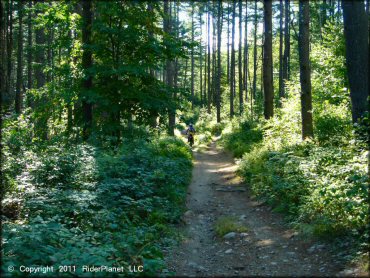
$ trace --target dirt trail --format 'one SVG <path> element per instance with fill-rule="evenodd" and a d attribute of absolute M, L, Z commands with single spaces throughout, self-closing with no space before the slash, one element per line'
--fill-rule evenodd
<path fill-rule="evenodd" d="M 284 224 L 281 216 L 270 211 L 270 207 L 260 204 L 251 198 L 250 194 L 235 174 L 236 167 L 230 154 L 218 150 L 214 141 L 206 151 L 195 153 L 195 163 L 193 171 L 193 179 L 188 191 L 187 206 L 188 210 L 185 214 L 184 234 L 186 239 L 167 253 L 166 259 L 170 271 L 177 276 L 277 276 L 333 276 L 353 273 L 340 272 L 343 268 L 328 251 L 325 244 L 304 241 Z M 231 239 L 217 238 L 214 228 L 215 221 L 223 216 L 234 216 L 239 222 L 248 228 L 247 234 L 231 235 Z"/>

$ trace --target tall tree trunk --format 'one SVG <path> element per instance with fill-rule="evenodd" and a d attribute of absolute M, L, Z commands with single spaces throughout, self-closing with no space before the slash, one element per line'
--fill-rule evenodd
<path fill-rule="evenodd" d="M 199 61 L 200 59 L 199 67 L 199 78 L 200 96 L 201 104 L 203 104 L 203 78 L 202 73 L 203 65 L 202 45 L 202 15 L 203 14 L 199 13 L 199 17 L 200 33 L 199 53 Z"/>
<path fill-rule="evenodd" d="M 217 28 L 217 72 L 216 85 L 217 83 L 216 94 L 217 99 L 216 102 L 216 110 L 217 108 L 216 115 L 217 123 L 221 123 L 221 43 L 222 23 L 222 3 L 220 0 L 218 3 L 218 10 L 217 15 L 218 13 Z"/>
<path fill-rule="evenodd" d="M 254 48 L 253 67 L 253 99 L 257 98 L 256 97 L 257 81 L 257 18 L 258 20 L 257 13 L 257 0 L 255 0 L 254 11 L 255 9 L 254 22 Z"/>
<path fill-rule="evenodd" d="M 235 12 L 236 4 L 236 0 L 232 0 L 232 33 L 231 52 L 231 56 L 230 75 L 230 118 L 233 118 L 234 114 L 234 104 L 235 84 L 235 18 L 236 14 Z"/>
<path fill-rule="evenodd" d="M 192 45 L 191 53 L 191 103 L 192 111 L 194 108 L 194 48 Z M 193 45 L 194 42 L 194 3 L 192 3 L 191 6 L 192 6 L 191 13 L 191 41 Z"/>
<path fill-rule="evenodd" d="M 230 38 L 230 4 L 231 3 L 227 2 L 227 83 L 231 82 L 230 81 Z"/>
<path fill-rule="evenodd" d="M 15 108 L 15 113 L 20 114 L 22 109 L 23 97 L 22 89 L 23 63 L 23 31 L 23 1 L 19 1 L 18 4 L 18 20 L 19 24 L 18 39 L 17 60 L 17 76 L 16 87 Z"/>
<path fill-rule="evenodd" d="M 263 73 L 264 95 L 264 113 L 265 119 L 269 119 L 269 118 L 273 117 L 273 75 L 272 46 L 272 4 L 271 0 L 264 0 L 264 35 L 265 33 L 264 42 L 263 65 Z"/>
<path fill-rule="evenodd" d="M 5 11 L 4 2 L 0 0 L 0 108 L 0 112 L 2 112 L 1 106 L 3 102 L 3 98 L 6 91 L 6 78 L 7 80 L 6 73 L 6 38 L 6 28 Z M 0 123 L 1 125 L 2 118 L 1 116 L 0 119 Z M 0 140 L 1 138 L 1 131 L 0 133 Z"/>
<path fill-rule="evenodd" d="M 32 9 L 32 0 L 30 0 L 28 6 L 29 4 L 28 19 L 28 28 L 27 47 L 27 87 L 28 89 L 32 89 Z"/>
<path fill-rule="evenodd" d="M 364 61 L 369 61 L 369 44 L 368 40 L 369 36 L 368 18 L 365 9 L 363 1 L 342 1 L 344 25 L 344 30 L 346 49 L 346 60 L 352 107 L 352 119 L 355 124 L 364 115 L 366 111 L 369 111 L 369 103 L 367 99 L 369 96 L 369 81 L 368 77 L 369 71 L 369 63 Z"/>
<path fill-rule="evenodd" d="M 313 137 L 312 106 L 311 83 L 310 52 L 309 54 L 310 49 L 309 26 L 310 22 L 309 1 L 305 0 L 299 0 L 299 38 L 298 42 L 299 52 L 300 77 L 301 89 L 301 99 L 302 133 L 302 138 L 305 139 L 309 137 Z"/>
<path fill-rule="evenodd" d="M 6 28 L 7 32 L 7 36 L 6 36 L 8 40 L 7 43 L 7 73 L 6 78 L 7 76 L 6 87 L 7 85 L 6 92 L 8 94 L 12 92 L 13 85 L 12 80 L 12 70 L 13 64 L 12 64 L 13 44 L 13 0 L 10 0 L 10 1 L 8 5 L 8 28 Z"/>
<path fill-rule="evenodd" d="M 171 5 L 169 5 L 169 1 L 168 0 L 164 0 L 164 15 L 165 17 L 163 22 L 164 24 L 163 28 L 165 33 L 170 34 L 172 33 L 172 24 Z M 174 62 L 168 59 L 166 61 L 166 70 L 165 68 L 166 76 L 166 82 L 168 87 L 170 91 L 171 97 L 173 97 L 173 93 L 172 93 L 174 85 Z M 176 111 L 175 107 L 170 107 L 169 110 L 169 120 L 168 133 L 170 136 L 174 136 L 175 121 Z"/>
<path fill-rule="evenodd" d="M 243 70 L 243 88 L 245 91 L 245 99 L 247 102 L 248 98 L 248 5 L 246 2 L 245 17 L 245 23 L 244 32 L 245 30 L 244 37 L 245 35 L 244 42 L 244 58 L 243 65 L 244 63 Z"/>
<path fill-rule="evenodd" d="M 285 0 L 285 17 L 284 38 L 284 44 L 283 65 L 283 75 L 282 73 L 283 82 L 282 91 L 283 93 L 281 97 L 285 97 L 285 84 L 288 79 L 289 81 L 289 70 L 290 42 L 290 29 L 289 25 L 290 17 L 290 9 L 289 4 L 290 6 L 289 0 Z"/>
<path fill-rule="evenodd" d="M 87 140 L 91 134 L 92 125 L 93 117 L 92 104 L 89 98 L 90 91 L 92 87 L 93 80 L 92 75 L 89 71 L 92 66 L 93 62 L 92 57 L 92 52 L 90 48 L 92 31 L 91 29 L 92 25 L 92 3 L 89 1 L 83 1 L 82 4 L 83 11 L 82 14 L 83 15 L 82 38 L 83 51 L 82 60 L 82 67 L 84 71 L 85 76 L 82 84 L 83 92 L 82 108 L 83 110 L 83 139 Z"/>
<path fill-rule="evenodd" d="M 242 115 L 243 111 L 243 100 L 244 102 L 243 95 L 243 85 L 242 66 L 242 0 L 239 0 L 239 37 L 238 56 L 238 69 L 239 81 L 238 79 L 239 85 L 238 83 L 239 91 L 239 114 Z"/>
<path fill-rule="evenodd" d="M 207 83 L 207 113 L 210 114 L 211 112 L 211 74 L 210 76 L 211 70 L 211 60 L 210 45 L 211 41 L 210 36 L 211 32 L 210 31 L 210 13 L 211 13 L 210 9 L 210 5 L 209 3 L 207 4 L 208 8 L 208 15 L 207 13 L 208 19 L 208 46 L 207 44 L 208 50 L 208 64 L 207 81 L 208 85 Z"/>
<path fill-rule="evenodd" d="M 279 28 L 280 26 L 279 33 L 279 99 L 278 104 L 280 107 L 281 103 L 281 100 L 284 96 L 284 92 L 283 73 L 283 16 L 284 18 L 283 11 L 283 0 L 280 0 L 280 6 L 279 4 L 280 13 Z"/>

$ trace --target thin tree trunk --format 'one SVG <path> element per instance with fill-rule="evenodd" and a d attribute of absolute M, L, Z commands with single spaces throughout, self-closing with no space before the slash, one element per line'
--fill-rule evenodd
<path fill-rule="evenodd" d="M 251 98 L 255 99 L 256 98 L 257 80 L 257 18 L 258 20 L 257 13 L 257 0 L 255 0 L 254 11 L 255 9 L 254 22 L 254 48 L 253 67 L 253 97 Z"/>
<path fill-rule="evenodd" d="M 309 30 L 310 19 L 309 6 L 309 1 L 305 0 L 300 0 L 299 3 L 299 42 L 298 40 L 299 48 L 300 79 L 301 87 L 301 96 L 302 130 L 302 138 L 305 139 L 309 137 L 313 137 L 312 106 L 311 83 L 311 71 L 309 53 L 310 37 Z"/>
<path fill-rule="evenodd" d="M 243 87 L 245 91 L 245 99 L 247 102 L 248 98 L 248 5 L 246 2 L 245 19 L 245 25 L 244 30 L 245 32 L 244 37 L 245 35 L 244 44 L 244 59 L 243 64 L 244 62 L 243 73 Z"/>
<path fill-rule="evenodd" d="M 354 123 L 358 122 L 361 117 L 364 116 L 365 112 L 369 110 L 369 103 L 367 99 L 369 96 L 369 80 L 368 76 L 369 72 L 369 63 L 364 61 L 369 61 L 369 44 L 368 40 L 369 36 L 368 17 L 366 13 L 363 1 L 343 1 L 342 4 L 343 10 L 344 30 L 346 49 L 346 59 L 351 100 L 352 104 L 352 119 Z"/>
<path fill-rule="evenodd" d="M 191 105 L 192 111 L 194 108 L 194 48 L 192 45 L 191 53 Z M 192 5 L 191 14 L 191 41 L 193 45 L 194 42 L 194 5 L 192 2 L 191 7 Z"/>
<path fill-rule="evenodd" d="M 230 78 L 230 118 L 233 118 L 234 114 L 234 100 L 235 80 L 235 31 L 235 18 L 236 14 L 235 10 L 236 6 L 236 0 L 233 0 L 232 7 L 232 36 L 231 49 L 231 53 Z"/>
<path fill-rule="evenodd" d="M 283 84 L 282 89 L 283 89 L 283 93 L 281 97 L 285 97 L 285 85 L 287 80 L 289 80 L 289 76 L 288 72 L 289 68 L 290 45 L 290 27 L 289 29 L 290 13 L 289 0 L 285 0 L 285 17 L 284 38 L 284 44 L 283 65 L 283 72 L 282 76 L 283 80 Z"/>
<path fill-rule="evenodd" d="M 278 105 L 281 106 L 281 100 L 284 96 L 284 92 L 283 73 L 283 0 L 280 0 L 280 4 L 279 6 L 280 10 L 280 14 L 279 27 L 280 27 L 279 34 L 279 98 Z"/>
<path fill-rule="evenodd" d="M 239 86 L 239 114 L 242 115 L 243 111 L 243 100 L 244 102 L 243 95 L 243 85 L 242 66 L 242 2 L 243 1 L 239 0 L 239 37 L 238 56 L 238 64 Z"/>
<path fill-rule="evenodd" d="M 93 117 L 92 104 L 89 100 L 88 97 L 92 88 L 93 79 L 91 73 L 88 72 L 91 67 L 93 63 L 92 56 L 92 52 L 89 46 L 91 43 L 92 11 L 92 3 L 89 1 L 82 1 L 83 13 L 82 42 L 83 47 L 82 62 L 82 67 L 85 73 L 85 78 L 82 84 L 83 91 L 84 96 L 82 101 L 83 117 L 83 139 L 87 140 L 91 134 L 92 125 Z"/>
<path fill-rule="evenodd" d="M 208 27 L 208 63 L 207 82 L 208 83 L 207 86 L 208 87 L 207 94 L 207 113 L 210 114 L 211 112 L 211 74 L 210 76 L 211 70 L 211 63 L 210 45 L 211 41 L 210 36 L 210 6 L 208 2 L 208 23 L 207 21 Z"/>
<path fill-rule="evenodd" d="M 7 85 L 6 92 L 8 94 L 12 92 L 12 66 L 13 42 L 13 0 L 11 0 L 8 5 L 8 23 L 7 34 L 7 40 L 8 38 L 7 45 L 7 56 L 8 54 L 7 61 L 7 75 L 6 87 Z"/>
<path fill-rule="evenodd" d="M 4 2 L 0 0 L 0 109 L 2 108 L 1 106 L 3 102 L 4 93 L 6 92 L 6 78 L 7 80 L 6 71 L 6 40 L 6 28 L 5 11 Z M 2 122 L 2 117 L 0 117 L 0 125 Z M 1 131 L 0 133 L 0 140 L 1 138 Z"/>
<path fill-rule="evenodd" d="M 16 87 L 15 108 L 15 113 L 20 114 L 22 110 L 23 96 L 22 88 L 23 66 L 23 34 L 23 1 L 19 1 L 18 4 L 18 15 L 19 29 L 18 34 L 17 65 L 17 76 Z"/>
<path fill-rule="evenodd" d="M 27 87 L 28 89 L 32 89 L 32 10 L 31 12 L 32 6 L 32 0 L 30 0 L 29 3 L 29 9 L 30 9 L 28 13 L 28 33 L 27 42 L 28 46 L 27 53 L 27 77 L 28 75 L 27 82 Z"/>
<path fill-rule="evenodd" d="M 222 23 L 222 3 L 220 0 L 218 3 L 218 9 L 217 34 L 217 77 L 216 81 L 217 85 L 217 90 L 216 94 L 217 98 L 216 103 L 216 108 L 217 110 L 216 115 L 217 123 L 221 123 L 221 43 Z"/>
<path fill-rule="evenodd" d="M 202 71 L 203 67 L 202 62 L 203 64 L 202 45 L 202 15 L 203 14 L 199 13 L 199 17 L 200 33 L 199 53 L 200 57 L 199 58 L 200 61 L 199 68 L 200 75 L 199 76 L 200 96 L 201 104 L 203 104 L 203 80 Z"/>
<path fill-rule="evenodd" d="M 228 13 L 227 20 L 227 83 L 231 82 L 230 81 L 230 38 L 230 5 L 228 1 L 227 6 L 227 15 Z"/>
<path fill-rule="evenodd" d="M 264 38 L 263 69 L 263 73 L 264 95 L 264 113 L 265 119 L 269 119 L 269 118 L 273 117 L 273 77 L 272 72 L 273 68 L 272 53 L 272 4 L 271 0 L 264 0 L 264 32 L 265 36 Z"/>

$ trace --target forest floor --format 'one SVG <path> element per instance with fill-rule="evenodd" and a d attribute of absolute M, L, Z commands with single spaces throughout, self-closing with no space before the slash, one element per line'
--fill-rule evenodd
<path fill-rule="evenodd" d="M 351 276 L 360 274 L 353 269 L 345 269 L 326 243 L 305 239 L 287 226 L 281 215 L 272 212 L 270 207 L 255 200 L 246 186 L 242 182 L 235 172 L 237 167 L 231 155 L 223 151 L 216 146 L 214 141 L 207 149 L 201 152 L 194 152 L 194 167 L 191 185 L 188 190 L 187 203 L 187 211 L 184 215 L 184 224 L 179 231 L 184 234 L 183 241 L 166 252 L 166 262 L 170 273 L 176 276 L 317 276 Z M 224 218 L 233 220 L 240 226 L 244 227 L 248 230 L 242 233 L 236 231 L 229 233 L 225 236 L 219 236 L 216 232 L 216 223 L 222 223 Z"/>

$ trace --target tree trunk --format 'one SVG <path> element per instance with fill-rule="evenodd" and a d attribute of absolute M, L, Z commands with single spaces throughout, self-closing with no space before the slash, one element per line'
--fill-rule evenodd
<path fill-rule="evenodd" d="M 310 52 L 309 54 L 310 48 L 309 28 L 310 20 L 309 5 L 309 1 L 305 0 L 299 0 L 299 39 L 298 43 L 299 51 L 300 78 L 301 88 L 301 110 L 302 116 L 302 138 L 305 139 L 309 137 L 313 137 L 312 106 L 311 83 Z"/>
<path fill-rule="evenodd" d="M 367 99 L 369 96 L 369 83 L 368 79 L 369 69 L 369 63 L 364 61 L 369 61 L 369 44 L 368 39 L 369 37 L 368 20 L 363 1 L 343 1 L 342 4 L 343 10 L 344 30 L 346 49 L 346 60 L 352 107 L 352 119 L 355 124 L 364 115 L 366 111 L 369 111 L 369 103 Z"/>
<path fill-rule="evenodd" d="M 18 20 L 19 24 L 18 39 L 17 60 L 17 76 L 16 87 L 15 108 L 15 113 L 20 114 L 22 109 L 23 99 L 22 87 L 23 67 L 23 35 L 23 1 L 19 1 L 18 4 Z"/>
<path fill-rule="evenodd" d="M 244 32 L 245 30 L 244 49 L 244 59 L 243 64 L 244 62 L 243 73 L 243 87 L 245 91 L 245 99 L 247 102 L 248 98 L 248 5 L 246 2 L 245 19 L 245 25 Z"/>
<path fill-rule="evenodd" d="M 191 53 L 191 105 L 192 111 L 194 108 L 194 48 L 192 45 Z M 192 3 L 191 6 L 192 6 L 191 13 L 191 41 L 193 45 L 194 42 L 194 3 Z"/>
<path fill-rule="evenodd" d="M 211 43 L 210 36 L 210 4 L 208 3 L 208 25 L 208 46 L 207 44 L 208 50 L 208 63 L 207 82 L 207 90 L 207 113 L 210 114 L 211 112 L 211 77 L 210 73 L 211 68 L 211 64 L 210 43 Z"/>
<path fill-rule="evenodd" d="M 7 80 L 6 73 L 6 47 L 5 43 L 7 38 L 6 37 L 5 11 L 4 2 L 0 0 L 0 109 L 3 102 L 3 98 L 6 91 L 6 78 Z M 0 117 L 0 124 L 2 120 L 2 117 Z M 1 138 L 1 133 L 0 136 Z"/>
<path fill-rule="evenodd" d="M 89 71 L 92 66 L 93 62 L 92 57 L 92 52 L 89 47 L 91 44 L 91 37 L 92 29 L 91 31 L 92 23 L 92 3 L 89 1 L 82 1 L 83 12 L 82 41 L 83 48 L 82 63 L 82 67 L 84 71 L 84 79 L 82 84 L 83 92 L 82 108 L 83 110 L 83 139 L 87 140 L 91 134 L 91 132 L 93 117 L 92 104 L 89 99 L 90 91 L 92 88 L 92 84 L 93 80 L 92 75 Z"/>
<path fill-rule="evenodd" d="M 285 0 L 285 17 L 284 38 L 284 44 L 283 65 L 283 72 L 282 76 L 283 80 L 282 90 L 283 94 L 282 97 L 285 97 L 285 85 L 287 80 L 289 80 L 289 76 L 288 71 L 289 66 L 290 46 L 290 34 L 289 21 L 290 21 L 289 0 Z"/>
<path fill-rule="evenodd" d="M 235 12 L 236 4 L 236 0 L 233 0 L 232 3 L 232 33 L 231 52 L 231 56 L 230 75 L 230 118 L 233 118 L 234 114 L 234 108 L 235 80 L 235 41 L 235 18 L 236 14 Z"/>
<path fill-rule="evenodd" d="M 253 99 L 257 98 L 256 97 L 257 81 L 257 18 L 258 20 L 257 13 L 257 0 L 255 0 L 254 11 L 255 9 L 254 22 L 254 48 L 253 67 Z"/>
<path fill-rule="evenodd" d="M 278 105 L 281 106 L 281 99 L 285 96 L 284 91 L 283 72 L 283 0 L 280 0 L 280 4 L 279 6 L 280 10 L 280 14 L 279 27 L 280 27 L 279 34 L 279 98 Z"/>
<path fill-rule="evenodd" d="M 227 3 L 227 37 L 227 83 L 231 82 L 230 81 L 230 38 L 230 5 L 228 1 Z"/>
<path fill-rule="evenodd" d="M 239 114 L 242 115 L 243 111 L 243 100 L 244 102 L 243 95 L 243 85 L 242 66 L 242 2 L 243 1 L 239 0 L 239 37 L 238 56 L 238 64 L 239 86 Z"/>
<path fill-rule="evenodd" d="M 7 36 L 6 36 L 8 40 L 7 43 L 7 73 L 6 78 L 7 76 L 6 87 L 7 85 L 6 92 L 7 94 L 11 94 L 12 92 L 12 64 L 13 43 L 13 0 L 10 0 L 9 4 L 8 5 L 8 28 L 6 28 L 7 32 Z"/>
<path fill-rule="evenodd" d="M 165 17 L 163 22 L 164 24 L 163 28 L 165 33 L 170 34 L 172 33 L 172 24 L 171 5 L 169 5 L 169 1 L 168 0 L 164 0 L 164 15 Z M 166 82 L 168 87 L 170 91 L 171 97 L 173 97 L 173 93 L 172 93 L 174 85 L 174 62 L 168 59 L 166 61 Z M 175 121 L 176 111 L 175 107 L 170 107 L 169 110 L 169 120 L 168 133 L 170 136 L 174 136 Z"/>
<path fill-rule="evenodd" d="M 264 113 L 265 119 L 269 119 L 269 118 L 273 117 L 273 75 L 272 46 L 272 4 L 271 0 L 264 0 L 264 35 L 265 33 L 264 42 L 263 67 L 263 73 L 264 95 Z"/>
<path fill-rule="evenodd" d="M 199 77 L 200 95 L 200 100 L 202 105 L 203 103 L 203 78 L 202 73 L 203 65 L 202 45 L 202 15 L 203 14 L 199 13 L 199 17 L 200 33 L 199 53 L 200 57 L 199 58 L 200 61 L 199 66 L 199 70 L 200 74 Z"/>
<path fill-rule="evenodd" d="M 27 53 L 27 77 L 28 75 L 27 82 L 27 87 L 28 89 L 32 89 L 32 10 L 31 12 L 32 6 L 32 1 L 33 0 L 29 1 L 29 9 L 30 9 L 28 13 L 28 33 L 27 42 L 28 46 Z"/>
<path fill-rule="evenodd" d="M 216 102 L 216 109 L 217 109 L 216 113 L 217 123 L 221 123 L 221 43 L 222 23 L 222 3 L 220 0 L 218 3 L 218 8 L 217 33 L 217 72 L 216 85 L 217 83 L 216 94 L 217 99 Z"/>

